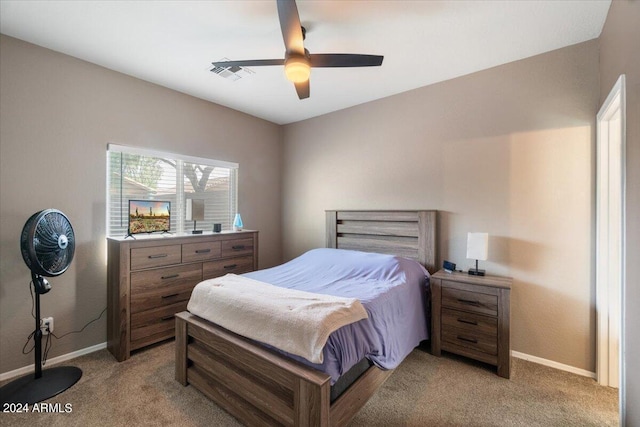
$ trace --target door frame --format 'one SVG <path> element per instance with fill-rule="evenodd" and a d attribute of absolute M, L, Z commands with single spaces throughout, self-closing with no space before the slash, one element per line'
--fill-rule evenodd
<path fill-rule="evenodd" d="M 626 246 L 625 242 L 626 132 L 626 89 L 624 73 L 618 79 L 597 114 L 596 179 L 596 300 L 597 322 L 597 379 L 600 384 L 618 386 L 620 391 L 620 408 L 624 407 L 625 368 L 624 363 L 624 318 Z M 618 346 L 618 378 L 612 378 L 610 369 L 613 361 L 609 359 L 615 346 Z M 616 140 L 610 136 L 612 130 L 620 140 L 618 149 Z M 612 284 L 618 288 L 611 288 Z"/>

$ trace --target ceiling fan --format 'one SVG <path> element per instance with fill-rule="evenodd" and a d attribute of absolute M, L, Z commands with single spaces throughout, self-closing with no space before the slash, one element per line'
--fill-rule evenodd
<path fill-rule="evenodd" d="M 308 50 L 304 48 L 303 42 L 307 30 L 301 25 L 295 0 L 277 0 L 277 6 L 281 30 L 285 46 L 285 59 L 246 60 L 214 62 L 212 64 L 217 67 L 246 67 L 284 65 L 287 79 L 294 83 L 299 98 L 304 99 L 310 97 L 310 88 L 309 79 L 311 67 L 362 67 L 381 66 L 384 57 L 377 55 L 355 54 L 310 54 Z"/>

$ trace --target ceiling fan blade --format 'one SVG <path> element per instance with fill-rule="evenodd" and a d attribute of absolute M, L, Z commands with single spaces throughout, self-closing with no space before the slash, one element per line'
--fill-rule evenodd
<path fill-rule="evenodd" d="M 303 36 L 302 29 L 296 4 L 294 0 L 277 0 L 277 6 L 280 24 L 281 29 L 286 50 L 287 53 L 293 53 L 301 55 L 305 53 L 303 42 Z"/>
<path fill-rule="evenodd" d="M 299 99 L 304 99 L 309 98 L 310 94 L 310 83 L 308 79 L 307 81 L 299 83 L 294 83 Z"/>
<path fill-rule="evenodd" d="M 379 66 L 382 64 L 384 56 L 360 54 L 311 54 L 309 60 L 311 67 L 362 67 Z"/>
<path fill-rule="evenodd" d="M 261 66 L 284 65 L 284 59 L 267 59 L 263 60 L 250 60 L 228 61 L 212 62 L 213 65 L 217 67 L 227 68 L 228 67 L 240 67 Z"/>

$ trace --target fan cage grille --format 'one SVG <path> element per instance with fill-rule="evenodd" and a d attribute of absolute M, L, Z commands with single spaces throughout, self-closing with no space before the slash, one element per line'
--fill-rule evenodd
<path fill-rule="evenodd" d="M 75 237 L 73 229 L 67 217 L 60 211 L 53 209 L 48 209 L 34 214 L 26 223 L 21 234 L 21 250 L 25 264 L 36 274 L 46 276 L 58 276 L 67 270 L 73 258 L 75 250 Z"/>

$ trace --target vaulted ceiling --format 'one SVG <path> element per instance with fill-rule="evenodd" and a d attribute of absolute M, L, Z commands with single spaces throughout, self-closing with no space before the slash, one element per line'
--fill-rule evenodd
<path fill-rule="evenodd" d="M 293 86 L 286 78 L 282 66 L 252 67 L 227 79 L 210 71 L 212 62 L 226 58 L 234 60 L 283 58 L 284 48 L 275 0 L 234 1 L 25 1 L 1 0 L 0 5 L 0 31 L 5 34 L 133 76 L 280 124 L 291 123 L 596 38 L 601 34 L 611 0 L 565 0 L 385 1 L 297 1 L 300 20 L 307 30 L 305 46 L 311 53 L 358 53 L 384 55 L 383 66 L 367 68 L 313 68 L 311 74 L 311 98 L 299 101 Z"/>

